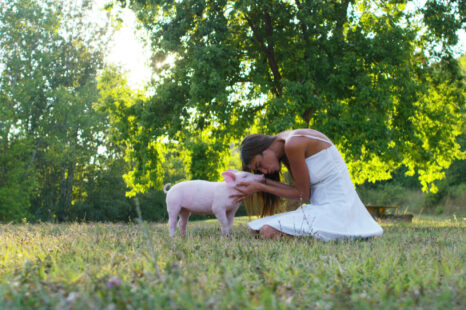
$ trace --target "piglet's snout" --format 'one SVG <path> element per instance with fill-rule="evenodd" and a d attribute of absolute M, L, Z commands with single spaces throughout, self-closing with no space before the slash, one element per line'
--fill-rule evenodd
<path fill-rule="evenodd" d="M 261 182 L 265 181 L 265 178 L 263 174 L 253 174 L 245 172 L 247 173 L 245 178 L 241 181 L 254 182 Z"/>

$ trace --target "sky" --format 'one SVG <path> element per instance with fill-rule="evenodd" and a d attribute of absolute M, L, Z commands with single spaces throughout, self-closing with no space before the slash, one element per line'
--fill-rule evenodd
<path fill-rule="evenodd" d="M 150 61 L 150 50 L 146 43 L 145 45 L 143 42 L 145 33 L 136 29 L 137 22 L 135 14 L 129 9 L 122 9 L 121 13 L 121 17 L 123 21 L 122 26 L 115 34 L 115 38 L 110 46 L 110 50 L 106 57 L 106 61 L 115 64 L 120 65 L 127 74 L 127 78 L 129 86 L 134 89 L 142 89 L 145 83 L 149 81 L 151 77 L 151 70 L 149 65 Z"/>

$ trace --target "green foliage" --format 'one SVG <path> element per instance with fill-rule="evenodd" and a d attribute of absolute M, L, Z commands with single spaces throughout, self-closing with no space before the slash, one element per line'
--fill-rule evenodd
<path fill-rule="evenodd" d="M 85 180 L 78 185 L 74 185 L 72 207 L 69 212 L 68 216 L 71 220 L 84 221 L 128 221 L 135 216 L 134 206 L 131 202 L 125 195 L 125 191 L 126 187 L 121 175 L 123 171 L 127 170 L 127 165 L 123 159 L 115 159 L 111 161 L 109 160 L 103 164 L 99 165 L 95 164 L 91 165 L 85 170 L 81 176 L 77 176 L 77 180 Z"/>
<path fill-rule="evenodd" d="M 464 28 L 464 25 L 466 21 L 466 6 L 463 1 L 455 0 L 446 1 L 432 0 L 426 1 L 426 2 L 422 12 L 424 16 L 424 21 L 431 31 L 427 34 L 434 37 L 439 41 L 447 46 L 453 46 L 457 44 L 459 40 L 456 30 Z"/>
<path fill-rule="evenodd" d="M 146 178 L 152 173 L 155 181 L 159 170 L 154 162 L 160 157 L 146 155 L 151 151 L 151 143 L 165 136 L 189 147 L 193 158 L 201 156 L 206 163 L 191 162 L 209 172 L 231 143 L 238 143 L 243 135 L 253 130 L 269 134 L 292 128 L 311 127 L 326 133 L 342 151 L 354 181 L 360 183 L 389 179 L 394 171 L 405 165 L 411 174 L 417 174 L 424 190 L 436 191 L 434 182 L 444 177 L 444 172 L 454 160 L 465 157 L 456 140 L 464 123 L 464 93 L 457 63 L 453 57 L 453 45 L 457 43 L 457 30 L 464 26 L 464 6 L 461 1 L 427 1 L 424 8 L 405 10 L 412 1 L 383 1 L 371 0 L 349 1 L 226 1 L 160 1 L 134 0 L 128 2 L 151 35 L 154 64 L 163 60 L 169 55 L 176 57 L 174 64 L 159 68 L 159 76 L 151 87 L 156 91 L 149 101 L 138 107 L 137 118 L 141 129 L 133 158 L 146 162 L 135 166 Z M 196 167 L 191 173 L 200 172 Z M 150 184 L 147 180 L 139 184 Z"/>
<path fill-rule="evenodd" d="M 464 220 L 450 217 L 446 218 L 415 217 L 412 224 L 382 223 L 384 235 L 376 239 L 335 242 L 323 242 L 307 238 L 298 238 L 274 241 L 255 239 L 249 234 L 245 218 L 235 219 L 234 235 L 230 238 L 221 237 L 218 221 L 188 223 L 187 238 L 169 238 L 166 224 L 148 224 L 148 236 L 144 235 L 139 224 L 112 224 L 102 223 L 76 224 L 0 225 L 0 300 L 3 308 L 12 309 L 62 308 L 81 309 L 194 309 L 394 309 L 457 309 L 464 302 L 464 256 L 466 240 Z M 151 258 L 151 251 L 155 251 L 156 259 Z"/>
<path fill-rule="evenodd" d="M 407 212 L 417 214 L 419 213 L 456 214 L 462 217 L 465 213 L 465 207 L 466 191 L 464 191 L 466 184 L 466 160 L 455 160 L 445 172 L 445 178 L 437 182 L 438 191 L 426 193 L 421 191 L 421 186 L 417 181 L 418 175 L 407 176 L 408 168 L 401 168 L 394 172 L 392 179 L 359 185 L 356 188 L 361 199 L 365 204 L 386 205 L 396 205 L 401 207 L 400 212 Z M 458 141 L 460 145 L 465 146 L 465 134 L 458 136 Z"/>
<path fill-rule="evenodd" d="M 109 127 L 106 134 L 111 143 L 114 147 L 119 148 L 116 152 L 123 152 L 127 161 L 131 164 L 130 169 L 123 171 L 125 181 L 132 190 L 128 192 L 128 196 L 132 197 L 142 189 L 135 184 L 133 179 L 138 178 L 141 183 L 144 179 L 149 186 L 154 185 L 153 181 L 160 185 L 160 176 L 161 163 L 157 149 L 157 143 L 151 143 L 151 145 L 146 145 L 144 141 L 138 138 L 141 134 L 141 129 L 137 121 L 136 111 L 137 105 L 144 104 L 143 95 L 132 91 L 127 84 L 127 81 L 117 68 L 110 67 L 105 69 L 99 78 L 98 86 L 101 96 L 101 98 L 95 107 L 100 111 L 106 113 L 109 119 Z M 134 155 L 136 149 L 141 149 L 141 145 L 144 145 L 146 152 L 141 152 Z M 134 167 L 133 157 L 137 155 L 136 167 Z M 148 175 L 143 172 L 152 170 L 154 173 Z M 146 169 L 145 165 L 153 168 L 151 170 Z M 155 177 L 149 178 L 155 174 Z"/>
<path fill-rule="evenodd" d="M 222 179 L 221 174 L 226 168 L 227 160 L 229 160 L 230 150 L 224 150 L 224 146 L 219 142 L 214 140 L 210 140 L 208 134 L 202 132 L 197 136 L 191 137 L 184 143 L 182 152 L 187 152 L 186 157 L 185 164 L 189 169 L 188 179 L 200 179 L 214 181 L 219 181 Z"/>
<path fill-rule="evenodd" d="M 97 25 L 87 17 L 92 9 L 92 3 L 84 1 L 77 4 L 58 0 L 45 3 L 41 1 L 17 0 L 0 3 L 0 64 L 1 68 L 0 85 L 0 111 L 6 111 L 6 116 L 0 119 L 2 153 L 0 159 L 8 173 L 4 171 L 2 175 L 8 179 L 3 181 L 2 188 L 7 184 L 18 184 L 4 190 L 1 200 L 5 214 L 0 220 L 15 219 L 29 212 L 35 218 L 45 220 L 67 220 L 72 204 L 73 187 L 83 181 L 75 178 L 86 170 L 90 162 L 95 161 L 98 148 L 102 142 L 106 121 L 104 115 L 93 110 L 93 103 L 99 99 L 96 74 L 103 65 L 103 53 L 107 39 L 107 25 Z M 24 155 L 18 156 L 18 149 L 23 149 Z"/>
<path fill-rule="evenodd" d="M 31 197 L 35 192 L 37 185 L 30 165 L 31 157 L 30 145 L 25 141 L 16 139 L 6 139 L 2 136 L 3 143 L 0 147 L 0 222 L 11 221 L 19 222 L 24 218 L 30 218 L 30 201 Z M 6 146 L 4 143 L 8 141 Z"/>
<path fill-rule="evenodd" d="M 132 196 L 138 194 L 144 218 L 163 222 L 166 216 L 164 184 L 190 179 L 221 180 L 221 172 L 227 168 L 241 168 L 236 147 L 243 134 L 254 132 L 274 133 L 286 129 L 311 126 L 324 132 L 332 138 L 343 153 L 356 183 L 398 178 L 401 170 L 411 176 L 401 176 L 412 183 L 417 177 L 425 190 L 436 191 L 435 181 L 447 175 L 448 179 L 437 183 L 439 193 L 430 195 L 427 201 L 434 206 L 456 196 L 464 180 L 463 166 L 464 158 L 464 98 L 464 56 L 457 62 L 452 56 L 457 30 L 464 24 L 464 5 L 459 1 L 427 1 L 425 6 L 414 12 L 405 11 L 406 1 L 365 1 L 333 2 L 311 1 L 128 1 L 152 36 L 153 63 L 158 74 L 150 88 L 154 95 L 148 98 L 142 92 L 131 90 L 117 68 L 103 66 L 103 56 L 111 33 L 110 20 L 100 26 L 86 17 L 92 10 L 92 1 L 72 2 L 61 1 L 16 0 L 0 2 L 0 221 L 41 220 L 133 220 L 136 216 Z M 175 63 L 159 66 L 168 54 L 175 56 Z M 386 198 L 398 193 L 388 187 Z"/>
<path fill-rule="evenodd" d="M 463 76 L 463 85 L 465 84 L 466 74 L 466 54 L 464 55 L 462 55 L 459 60 L 460 67 L 462 78 Z"/>
<path fill-rule="evenodd" d="M 428 207 L 434 207 L 441 213 L 450 207 L 449 204 L 450 200 L 463 199 L 462 205 L 462 209 L 464 209 L 464 198 L 466 191 L 463 191 L 466 185 L 466 160 L 459 160 L 454 162 L 446 172 L 445 179 L 441 180 L 438 185 L 438 192 L 428 194 L 426 203 Z M 466 133 L 458 137 L 460 142 L 463 147 L 466 146 Z M 449 210 L 453 212 L 457 210 Z"/>

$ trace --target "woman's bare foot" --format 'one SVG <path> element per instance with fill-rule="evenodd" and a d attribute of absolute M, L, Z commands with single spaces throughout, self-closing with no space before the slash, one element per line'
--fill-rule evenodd
<path fill-rule="evenodd" d="M 286 234 L 281 232 L 278 230 L 268 225 L 264 225 L 260 230 L 260 232 L 259 233 L 261 238 L 266 239 L 278 239 L 281 237 L 290 236 Z"/>
<path fill-rule="evenodd" d="M 250 234 L 254 237 L 256 238 L 260 237 L 259 236 L 260 231 L 258 230 L 249 229 Z"/>

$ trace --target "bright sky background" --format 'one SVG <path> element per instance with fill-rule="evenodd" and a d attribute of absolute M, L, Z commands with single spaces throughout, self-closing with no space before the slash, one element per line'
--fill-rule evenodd
<path fill-rule="evenodd" d="M 115 39 L 110 46 L 111 49 L 106 58 L 107 61 L 121 66 L 123 70 L 127 72 L 128 85 L 134 89 L 142 89 L 145 83 L 149 81 L 151 77 L 151 70 L 149 65 L 150 61 L 150 50 L 147 44 L 142 43 L 144 31 L 139 31 L 138 34 L 136 28 L 137 22 L 135 14 L 129 9 L 122 9 L 121 17 L 123 21 L 122 26 L 115 35 Z"/>

